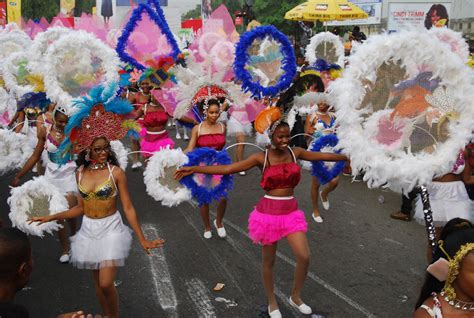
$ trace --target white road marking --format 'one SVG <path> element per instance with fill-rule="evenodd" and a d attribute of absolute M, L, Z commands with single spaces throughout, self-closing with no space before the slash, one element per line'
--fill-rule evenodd
<path fill-rule="evenodd" d="M 334 294 L 338 297 L 357 310 L 362 313 L 367 317 L 374 317 L 376 316 L 364 307 L 353 300 L 342 292 L 326 282 L 314 273 L 310 271 L 308 273 L 308 277 L 315 282 Z M 241 228 L 237 225 L 230 221 L 226 219 L 224 224 L 229 226 L 241 234 L 249 238 L 250 239 L 246 231 Z M 277 251 L 277 256 L 284 261 L 294 267 L 296 266 L 296 262 L 291 259 L 283 254 Z"/>
<path fill-rule="evenodd" d="M 261 264 L 256 261 L 254 257 L 243 248 L 242 245 L 234 240 L 229 236 L 227 236 L 226 241 L 238 252 L 242 254 L 246 257 L 247 261 L 251 263 L 253 266 L 259 270 L 261 270 Z M 287 302 L 288 297 L 277 287 L 277 284 L 274 284 L 274 293 L 279 300 L 280 298 L 280 306 L 284 306 L 291 310 L 294 316 L 296 317 L 298 315 L 294 315 L 298 312 L 294 309 L 294 307 L 289 306 L 288 301 Z"/>
<path fill-rule="evenodd" d="M 221 256 L 211 248 L 207 244 L 206 246 L 214 261 L 217 265 L 216 268 L 221 271 L 223 271 L 225 275 L 227 275 L 233 285 L 237 288 L 246 304 L 250 304 L 248 296 L 240 287 L 239 283 L 228 269 L 226 264 L 221 261 Z M 189 225 L 193 228 L 199 237 L 204 240 L 201 230 L 197 228 L 189 214 L 189 212 L 183 211 L 178 208 L 178 209 L 184 217 Z"/>
<path fill-rule="evenodd" d="M 404 246 L 404 244 L 398 241 L 388 238 L 384 238 L 385 241 L 401 246 Z"/>
<path fill-rule="evenodd" d="M 239 305 L 233 300 L 229 300 L 225 298 L 221 297 L 217 297 L 216 299 L 215 297 L 215 301 L 219 302 L 223 302 L 226 306 L 226 308 L 233 307 L 235 307 Z"/>
<path fill-rule="evenodd" d="M 186 281 L 185 284 L 187 288 L 187 292 L 192 302 L 199 317 L 206 318 L 210 318 L 217 317 L 216 313 L 207 292 L 207 289 L 202 281 L 196 278 Z"/>
<path fill-rule="evenodd" d="M 177 306 L 178 304 L 176 295 L 163 248 L 156 249 L 153 249 L 151 255 L 147 256 L 150 266 L 150 270 L 154 284 L 156 294 L 161 307 L 165 311 L 171 315 L 168 317 L 178 317 L 177 310 Z M 143 230 L 146 237 L 155 239 L 159 237 L 156 228 L 151 224 L 143 224 Z"/>

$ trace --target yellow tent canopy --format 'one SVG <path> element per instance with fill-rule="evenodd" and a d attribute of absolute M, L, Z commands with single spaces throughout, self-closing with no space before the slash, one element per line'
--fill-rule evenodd
<path fill-rule="evenodd" d="M 297 6 L 285 14 L 285 19 L 296 21 L 317 21 L 315 20 L 324 21 L 344 20 L 355 19 L 363 19 L 368 18 L 367 13 L 347 0 L 310 0 Z"/>

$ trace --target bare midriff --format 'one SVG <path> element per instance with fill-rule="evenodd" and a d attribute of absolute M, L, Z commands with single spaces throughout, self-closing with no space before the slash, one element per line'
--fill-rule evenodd
<path fill-rule="evenodd" d="M 90 218 L 95 219 L 99 219 L 107 217 L 114 214 L 117 210 L 116 205 L 115 198 L 104 200 L 100 200 L 94 199 L 86 201 L 85 199 L 83 202 L 83 207 L 84 215 Z"/>
<path fill-rule="evenodd" d="M 462 181 L 463 179 L 463 178 L 462 174 L 454 174 L 450 173 L 441 177 L 433 179 L 433 181 L 440 182 L 449 182 Z"/>
<path fill-rule="evenodd" d="M 280 189 L 276 189 L 272 190 L 266 192 L 267 195 L 278 197 L 286 197 L 293 196 L 294 192 L 294 188 L 284 188 Z"/>

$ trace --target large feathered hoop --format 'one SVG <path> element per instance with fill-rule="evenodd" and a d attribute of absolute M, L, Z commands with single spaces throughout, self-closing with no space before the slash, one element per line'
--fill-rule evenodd
<path fill-rule="evenodd" d="M 343 170 L 345 165 L 345 161 L 333 162 L 316 161 L 312 161 L 312 175 L 318 178 L 322 186 L 326 184 L 338 176 Z M 340 151 L 334 151 L 339 141 L 335 134 L 329 134 L 320 137 L 316 141 L 312 143 L 310 150 L 314 152 L 331 152 L 340 153 Z"/>
<path fill-rule="evenodd" d="M 126 52 L 128 46 L 133 45 L 130 41 L 131 36 L 134 30 L 135 30 L 145 14 L 160 28 L 161 32 L 165 37 L 168 43 L 171 47 L 171 52 L 168 54 L 162 54 L 162 56 L 170 56 L 174 59 L 176 59 L 180 53 L 178 45 L 173 35 L 170 30 L 159 3 L 153 2 L 154 9 L 150 4 L 140 4 L 135 8 L 118 41 L 116 50 L 122 61 L 133 66 L 139 70 L 144 70 L 147 68 L 146 61 L 139 61 Z M 159 56 L 155 56 L 151 59 L 155 59 Z"/>
<path fill-rule="evenodd" d="M 7 199 L 11 210 L 9 217 L 13 226 L 28 234 L 43 237 L 45 233 L 51 234 L 56 231 L 63 227 L 55 221 L 42 224 L 33 223 L 29 224 L 27 220 L 33 217 L 38 217 L 52 215 L 68 209 L 68 204 L 64 195 L 60 190 L 50 183 L 46 177 L 42 176 L 29 181 L 19 187 L 11 189 L 11 196 Z"/>
<path fill-rule="evenodd" d="M 211 202 L 222 198 L 226 198 L 233 185 L 233 175 L 210 175 L 197 173 L 183 178 L 179 181 L 191 191 L 193 198 L 195 198 L 200 206 L 211 203 Z M 217 151 L 213 149 L 203 147 L 205 148 L 198 148 L 187 154 L 189 161 L 183 166 L 198 166 L 202 165 L 206 166 L 215 165 L 223 165 L 230 164 L 231 160 L 226 151 Z"/>
<path fill-rule="evenodd" d="M 28 55 L 29 66 L 34 73 L 44 74 L 44 66 L 43 61 L 47 52 L 48 47 L 57 40 L 66 35 L 71 35 L 73 31 L 71 29 L 63 27 L 51 27 L 45 31 L 38 34 L 35 38 L 30 48 L 26 51 Z"/>
<path fill-rule="evenodd" d="M 29 80 L 32 75 L 28 68 L 28 60 L 26 52 L 21 51 L 13 53 L 4 61 L 2 74 L 4 79 L 6 88 L 15 95 L 17 99 L 21 98 L 25 94 L 26 94 L 35 90 L 35 86 L 31 84 Z"/>
<path fill-rule="evenodd" d="M 32 154 L 33 150 L 28 144 L 28 136 L 21 134 L 5 129 L 0 129 L 0 175 L 2 175 L 19 168 L 23 166 Z"/>
<path fill-rule="evenodd" d="M 2 48 L 0 51 L 0 58 L 2 61 L 6 58 L 13 53 L 18 52 L 26 52 L 31 45 L 32 41 L 24 31 L 18 30 L 14 30 L 6 33 L 0 33 L 0 47 Z"/>
<path fill-rule="evenodd" d="M 336 102 L 336 114 L 339 124 L 338 133 L 340 147 L 350 156 L 353 171 L 365 170 L 364 178 L 370 187 L 385 186 L 395 191 L 409 192 L 413 187 L 431 183 L 434 177 L 443 175 L 451 171 L 459 153 L 472 137 L 472 128 L 474 124 L 473 94 L 472 85 L 469 81 L 470 73 L 463 60 L 446 46 L 431 32 L 420 30 L 415 30 L 373 36 L 358 48 L 355 54 L 349 58 L 350 67 L 345 70 L 344 76 L 332 83 L 332 92 Z M 457 119 L 438 106 L 445 103 L 429 103 L 430 97 L 438 87 L 450 93 L 453 103 L 449 113 L 457 113 Z M 451 118 L 447 132 L 442 136 L 437 134 L 443 112 Z"/>
<path fill-rule="evenodd" d="M 164 149 L 152 155 L 148 163 L 144 173 L 144 180 L 146 187 L 147 193 L 157 201 L 161 201 L 162 205 L 170 207 L 176 206 L 183 202 L 192 200 L 192 195 L 190 190 L 174 179 L 174 173 L 176 169 L 184 164 L 188 163 L 188 157 L 183 153 L 181 149 Z"/>
<path fill-rule="evenodd" d="M 261 26 L 253 29 L 241 35 L 240 39 L 236 47 L 236 56 L 234 64 L 234 71 L 237 79 L 242 81 L 242 88 L 245 92 L 249 92 L 254 96 L 260 98 L 267 96 L 272 97 L 285 90 L 290 86 L 296 73 L 296 60 L 293 49 L 290 42 L 287 37 L 273 26 Z M 264 41 L 273 41 L 277 43 L 279 47 L 279 52 L 270 52 L 270 54 L 265 53 L 265 48 L 260 47 L 255 59 L 258 59 L 257 63 L 267 63 L 276 61 L 280 58 L 281 66 L 278 73 L 282 73 L 277 81 L 274 85 L 262 85 L 261 82 L 270 82 L 272 79 L 265 79 L 266 74 L 257 75 L 260 73 L 266 73 L 257 67 L 254 67 L 254 77 L 249 71 L 248 66 L 251 59 L 249 50 L 256 40 Z M 256 79 L 258 77 L 262 78 L 260 80 Z"/>
<path fill-rule="evenodd" d="M 115 51 L 93 35 L 84 31 L 74 31 L 74 36 L 63 36 L 58 39 L 48 48 L 47 53 L 44 59 L 44 81 L 46 92 L 51 100 L 65 107 L 69 107 L 73 99 L 85 95 L 93 86 L 100 85 L 107 86 L 119 81 L 119 59 Z"/>
<path fill-rule="evenodd" d="M 344 60 L 345 56 L 344 51 L 344 46 L 342 42 L 338 36 L 330 32 L 320 32 L 311 38 L 310 42 L 307 46 L 306 49 L 305 57 L 309 64 L 311 65 L 315 64 L 318 60 L 322 59 L 330 62 L 338 64 L 340 67 L 344 67 Z M 323 54 L 318 55 L 317 50 L 320 45 L 324 45 L 326 44 L 332 47 L 326 50 L 334 50 L 335 60 L 329 61 L 328 57 Z"/>

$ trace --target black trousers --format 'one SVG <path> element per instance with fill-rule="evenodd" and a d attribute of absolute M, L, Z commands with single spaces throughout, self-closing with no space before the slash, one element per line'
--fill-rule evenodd
<path fill-rule="evenodd" d="M 409 192 L 407 196 L 404 194 L 402 194 L 402 204 L 400 210 L 403 214 L 410 216 L 411 216 L 413 208 L 413 203 L 418 193 L 416 188 L 413 189 L 413 190 Z"/>
<path fill-rule="evenodd" d="M 465 186 L 469 197 L 472 200 L 474 200 L 474 185 L 467 185 Z"/>

